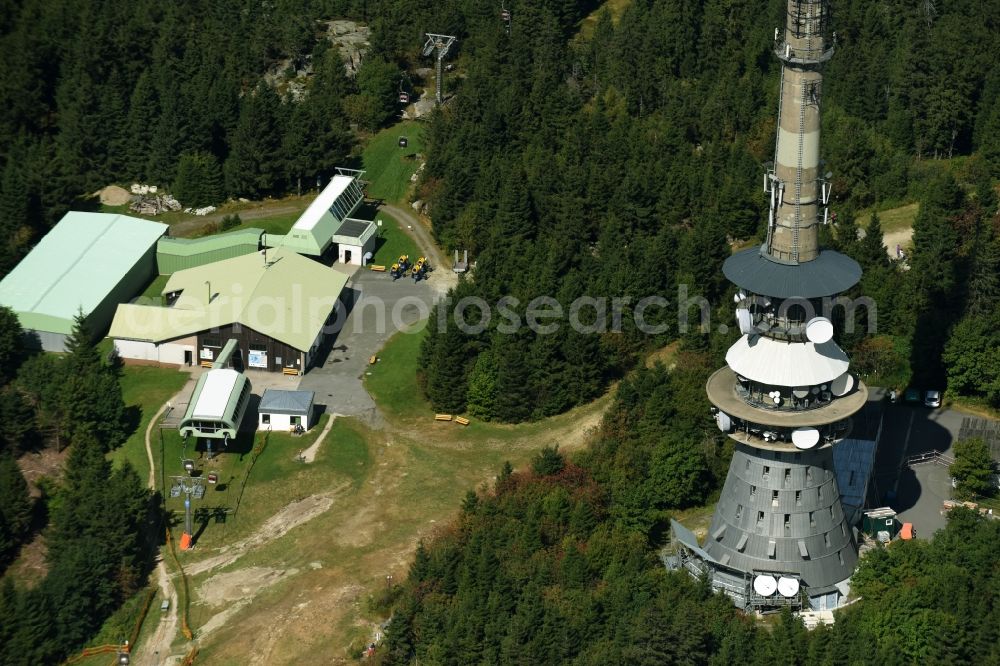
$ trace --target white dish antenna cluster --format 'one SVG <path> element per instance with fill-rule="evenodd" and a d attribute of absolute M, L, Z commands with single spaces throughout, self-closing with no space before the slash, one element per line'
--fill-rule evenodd
<path fill-rule="evenodd" d="M 782 402 L 780 391 L 774 390 L 776 391 L 771 391 L 768 395 L 769 397 L 775 405 L 780 405 Z"/>
<path fill-rule="evenodd" d="M 833 395 L 839 397 L 843 396 L 850 392 L 855 387 L 855 378 L 849 373 L 845 373 L 832 381 L 830 385 L 830 390 Z"/>
<path fill-rule="evenodd" d="M 757 575 L 753 582 L 753 587 L 756 593 L 764 597 L 772 596 L 778 589 L 778 583 L 774 577 L 770 575 Z"/>
<path fill-rule="evenodd" d="M 729 415 L 721 411 L 716 413 L 715 417 L 718 428 L 723 432 L 729 432 L 732 428 L 732 421 Z"/>
<path fill-rule="evenodd" d="M 799 580 L 793 578 L 781 576 L 777 582 L 777 592 L 784 597 L 789 598 L 795 597 L 798 593 L 800 588 Z"/>
<path fill-rule="evenodd" d="M 820 433 L 818 429 L 814 428 L 798 428 L 792 431 L 792 443 L 796 448 L 804 450 L 810 449 L 816 446 L 820 440 Z"/>
<path fill-rule="evenodd" d="M 736 316 L 739 326 L 741 334 L 749 334 L 753 332 L 753 323 L 751 314 L 749 309 L 745 308 L 736 308 Z"/>
<path fill-rule="evenodd" d="M 833 338 L 834 329 L 831 321 L 824 317 L 815 317 L 806 324 L 806 335 L 808 340 L 816 344 L 820 344 L 828 342 Z"/>

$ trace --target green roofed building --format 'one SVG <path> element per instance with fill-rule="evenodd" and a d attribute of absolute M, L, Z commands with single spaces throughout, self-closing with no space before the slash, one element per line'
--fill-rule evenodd
<path fill-rule="evenodd" d="M 231 440 L 235 439 L 241 423 L 250 401 L 251 385 L 246 376 L 232 369 L 211 369 L 199 378 L 179 428 L 182 437 L 192 436 L 202 438 Z"/>
<path fill-rule="evenodd" d="M 68 212 L 0 283 L 0 302 L 16 312 L 24 329 L 36 336 L 43 350 L 64 351 L 65 338 L 71 333 L 75 317 L 81 310 L 95 335 L 106 331 L 119 303 L 129 300 L 142 290 L 155 273 L 156 248 L 158 240 L 167 231 L 167 225 L 122 215 L 80 212 Z"/>
<path fill-rule="evenodd" d="M 123 303 L 119 306 L 109 332 L 122 359 L 176 365 L 198 363 L 210 365 L 217 357 L 227 339 L 236 339 L 239 344 L 231 362 L 236 369 L 256 369 L 301 374 L 310 366 L 324 337 L 328 320 L 332 320 L 339 298 L 348 278 L 346 273 L 283 248 L 278 248 L 266 254 L 254 253 L 180 271 L 171 276 L 162 292 L 167 307 Z"/>
<path fill-rule="evenodd" d="M 249 228 L 195 239 L 162 237 L 157 244 L 156 258 L 159 274 L 171 274 L 178 271 L 256 252 L 261 249 L 263 229 Z"/>
<path fill-rule="evenodd" d="M 332 237 L 341 225 L 358 207 L 364 199 L 364 194 L 359 178 L 362 172 L 340 169 L 341 174 L 333 177 L 330 182 L 303 213 L 285 237 L 282 246 L 302 254 L 313 256 L 322 256 L 332 243 Z"/>

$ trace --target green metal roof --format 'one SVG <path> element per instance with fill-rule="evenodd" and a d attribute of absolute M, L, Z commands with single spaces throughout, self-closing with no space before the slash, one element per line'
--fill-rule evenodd
<path fill-rule="evenodd" d="M 157 252 L 160 253 L 181 256 L 190 256 L 216 250 L 229 248 L 234 245 L 247 244 L 257 245 L 264 230 L 255 228 L 248 228 L 194 239 L 165 237 L 161 238 L 157 245 Z"/>
<path fill-rule="evenodd" d="M 246 255 L 174 273 L 161 293 L 181 292 L 172 307 L 161 307 L 127 304 L 119 305 L 108 335 L 114 338 L 162 342 L 237 322 L 302 351 L 309 350 L 347 282 L 347 275 L 284 248 L 268 252 L 266 267 L 261 254 Z"/>
<path fill-rule="evenodd" d="M 80 309 L 86 315 L 90 314 L 119 283 L 167 230 L 167 225 L 122 215 L 79 212 L 69 212 L 0 283 L 0 303 L 14 309 L 25 328 L 63 333 L 71 333 L 74 317 Z"/>
<path fill-rule="evenodd" d="M 363 190 L 356 175 L 336 175 L 298 219 L 283 240 L 283 246 L 301 253 L 315 256 L 322 255 L 331 243 L 331 238 L 341 222 L 354 212 L 363 200 Z"/>

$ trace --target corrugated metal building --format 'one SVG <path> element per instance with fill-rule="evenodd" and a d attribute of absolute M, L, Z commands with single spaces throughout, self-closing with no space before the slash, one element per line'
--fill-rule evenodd
<path fill-rule="evenodd" d="M 127 301 L 141 291 L 155 273 L 156 245 L 167 229 L 167 225 L 122 215 L 79 212 L 69 212 L 0 283 L 0 302 L 16 312 L 24 329 L 36 335 L 43 350 L 64 351 L 65 338 L 71 333 L 75 316 L 82 311 L 95 335 L 103 333 L 107 328 L 118 304 Z"/>
<path fill-rule="evenodd" d="M 351 175 L 338 175 L 333 177 L 330 182 L 298 219 L 284 239 L 282 247 L 291 249 L 301 254 L 316 256 L 322 256 L 332 243 L 332 237 L 340 225 L 356 210 L 363 200 L 364 193 L 358 177 L 359 171 Z"/>
<path fill-rule="evenodd" d="M 347 274 L 283 248 L 267 253 L 267 262 L 258 254 L 237 257 L 174 273 L 162 291 L 168 307 L 124 303 L 118 307 L 109 332 L 122 358 L 176 365 L 215 361 L 226 340 L 237 339 L 239 351 L 233 356 L 233 367 L 302 373 L 310 365 L 325 333 L 325 325 L 332 315 L 348 278 Z"/>
<path fill-rule="evenodd" d="M 164 275 L 252 253 L 261 249 L 263 229 L 249 228 L 221 234 L 192 239 L 164 237 L 158 241 L 156 254 L 158 274 Z"/>

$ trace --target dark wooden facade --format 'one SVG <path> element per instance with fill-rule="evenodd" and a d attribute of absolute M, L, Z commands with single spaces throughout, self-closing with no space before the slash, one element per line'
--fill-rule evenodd
<path fill-rule="evenodd" d="M 240 324 L 231 324 L 199 333 L 197 337 L 199 361 L 212 361 L 229 339 L 237 338 L 239 351 L 233 356 L 232 366 L 239 371 L 250 370 L 262 370 L 281 372 L 286 368 L 293 368 L 304 374 L 306 367 L 306 353 Z M 267 364 L 262 368 L 261 361 Z"/>

